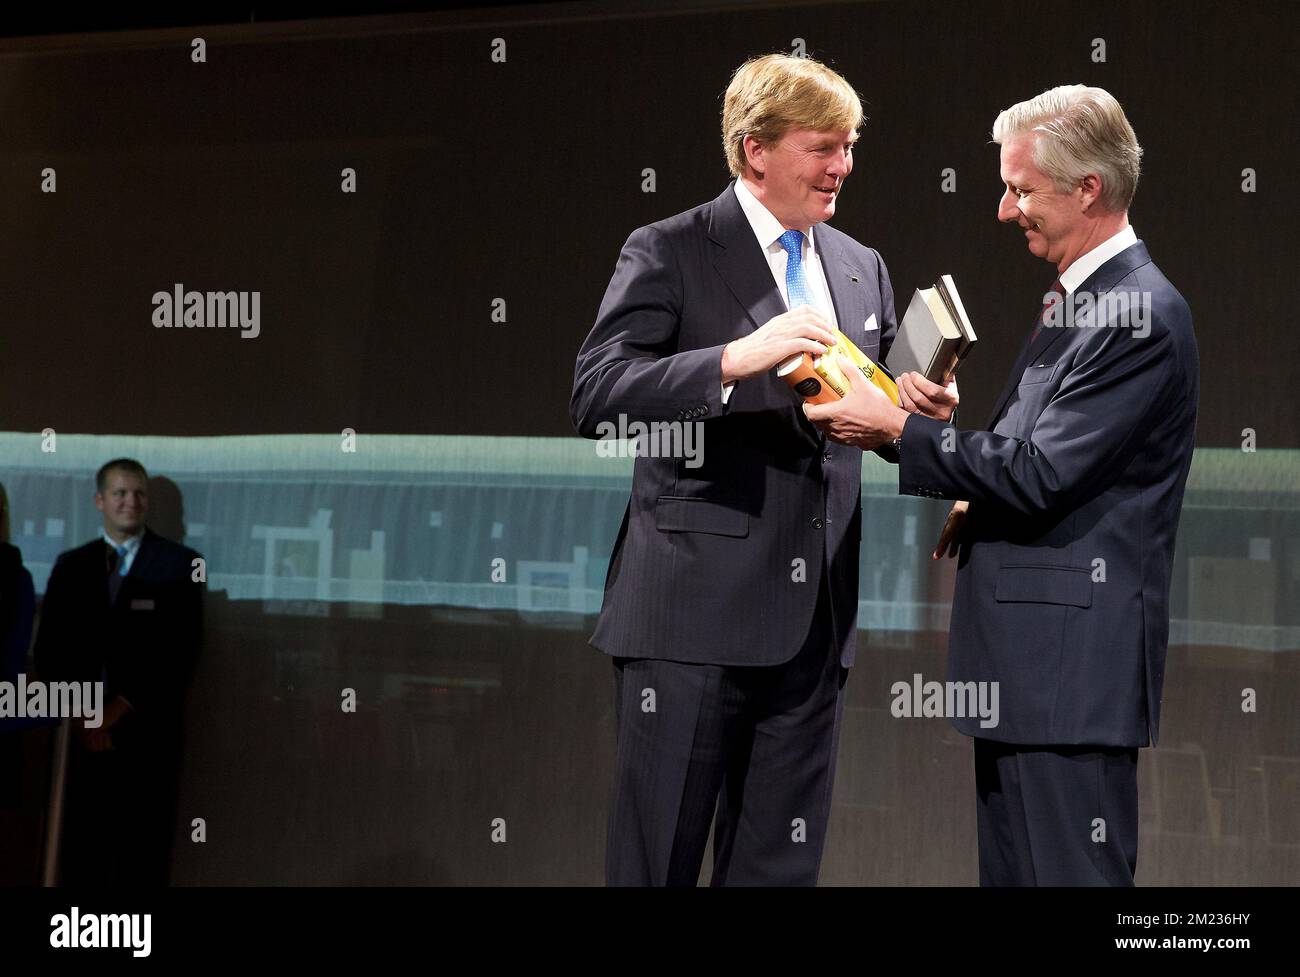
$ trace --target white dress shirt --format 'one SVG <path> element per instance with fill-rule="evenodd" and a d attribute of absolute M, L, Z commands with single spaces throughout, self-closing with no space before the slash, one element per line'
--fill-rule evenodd
<path fill-rule="evenodd" d="M 786 277 L 788 254 L 780 243 L 780 238 L 787 230 L 780 222 L 753 194 L 742 179 L 738 178 L 734 184 L 736 196 L 763 252 L 783 300 L 789 310 L 789 300 Z M 832 328 L 837 328 L 837 320 L 816 246 L 812 226 L 804 235 L 802 250 L 802 261 L 811 304 L 825 318 Z M 734 382 L 722 384 L 722 402 L 726 403 L 734 386 Z"/>
<path fill-rule="evenodd" d="M 1137 242 L 1135 230 L 1129 225 L 1088 252 L 1080 256 L 1059 275 L 1059 280 L 1066 295 L 1071 295 L 1087 278 L 1108 261 Z"/>
<path fill-rule="evenodd" d="M 119 543 L 111 538 L 106 530 L 101 529 L 101 535 L 105 542 L 115 550 L 121 547 L 125 547 L 126 552 L 122 555 L 120 564 L 116 567 L 115 572 L 121 575 L 127 575 L 139 549 L 143 536 L 143 532 L 128 538 L 123 542 Z"/>

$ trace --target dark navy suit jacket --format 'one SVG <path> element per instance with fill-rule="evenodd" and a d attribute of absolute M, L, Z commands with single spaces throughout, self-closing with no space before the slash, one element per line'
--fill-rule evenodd
<path fill-rule="evenodd" d="M 787 310 L 769 266 L 730 184 L 714 201 L 634 231 L 625 243 L 591 331 L 577 357 L 570 415 L 579 435 L 596 439 L 601 422 L 701 422 L 703 465 L 690 468 L 685 458 L 636 457 L 630 500 L 612 554 L 599 621 L 590 643 L 611 655 L 727 665 L 767 665 L 785 662 L 797 653 L 811 626 L 823 566 L 827 570 L 835 645 L 845 668 L 853 662 L 858 592 L 861 450 L 826 440 L 803 416 L 800 398 L 773 372 L 737 382 L 725 407 L 720 397 L 722 348 Z M 812 231 L 840 329 L 874 360 L 884 359 L 896 329 L 892 291 L 881 256 L 825 223 Z M 864 329 L 873 313 L 879 329 Z M 805 561 L 802 583 L 795 560 Z"/>
<path fill-rule="evenodd" d="M 1105 263 L 1074 293 L 1148 295 L 1148 329 L 1118 326 L 1116 317 L 1082 315 L 1067 328 L 1044 328 L 1036 342 L 1024 350 L 991 417 L 990 431 L 952 432 L 944 423 L 914 415 L 905 423 L 900 464 L 900 493 L 971 501 L 961 541 L 949 645 L 949 680 L 999 682 L 999 725 L 981 729 L 978 717 L 953 719 L 957 729 L 969 735 L 1018 744 L 1144 746 L 1156 742 L 1168 637 L 1170 580 L 1177 525 L 1192 454 L 1199 385 L 1198 355 L 1188 306 L 1139 241 Z"/>
<path fill-rule="evenodd" d="M 36 667 L 45 681 L 105 681 L 104 704 L 120 693 L 135 708 L 115 730 L 118 741 L 177 721 L 201 645 L 202 631 L 203 585 L 192 581 L 192 562 L 200 554 L 146 529 L 141 545 L 113 603 L 108 602 L 107 544 L 100 537 L 60 555 L 53 569 L 42 604 L 35 648 Z"/>
<path fill-rule="evenodd" d="M 22 563 L 20 550 L 8 543 L 0 542 L 0 681 L 15 681 L 18 674 L 23 672 L 34 620 L 34 592 L 32 578 Z M 11 721 L 0 719 L 0 728 L 6 728 Z"/>

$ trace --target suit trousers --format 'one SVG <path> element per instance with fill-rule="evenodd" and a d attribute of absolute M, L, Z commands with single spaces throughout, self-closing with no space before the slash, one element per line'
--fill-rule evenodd
<path fill-rule="evenodd" d="M 181 726 L 175 721 L 143 731 L 137 724 L 115 736 L 113 750 L 90 754 L 75 740 L 70 746 L 66 808 L 60 863 L 60 884 L 67 885 L 146 887 L 166 886 L 169 882 L 182 758 Z M 135 721 L 130 716 L 122 725 Z"/>
<path fill-rule="evenodd" d="M 809 635 L 791 660 L 774 666 L 729 666 L 614 657 L 617 753 L 607 838 L 606 884 L 696 886 L 709 833 L 716 814 L 712 885 L 814 885 L 817 879 L 829 815 L 847 669 L 839 664 L 840 649 L 833 646 L 828 590 L 824 574 Z"/>
<path fill-rule="evenodd" d="M 980 882 L 984 886 L 1132 886 L 1136 869 L 1138 829 L 1137 748 L 1082 746 L 1024 746 L 974 738 Z"/>

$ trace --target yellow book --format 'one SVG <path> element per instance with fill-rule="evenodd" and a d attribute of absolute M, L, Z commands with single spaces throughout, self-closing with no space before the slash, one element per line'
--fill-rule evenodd
<path fill-rule="evenodd" d="M 813 403 L 825 403 L 840 399 L 848 393 L 848 382 L 842 370 L 856 369 L 869 381 L 877 386 L 896 405 L 900 405 L 900 398 L 896 384 L 885 371 L 864 354 L 845 334 L 836 328 L 833 332 L 836 342 L 825 355 L 816 357 L 806 353 L 793 357 L 778 368 L 777 374 L 802 396 Z"/>

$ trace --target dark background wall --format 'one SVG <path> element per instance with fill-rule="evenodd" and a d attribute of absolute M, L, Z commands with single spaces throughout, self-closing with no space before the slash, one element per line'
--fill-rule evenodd
<path fill-rule="evenodd" d="M 1295 267 L 1297 56 L 1286 4 L 956 3 L 677 4 L 635 9 L 590 4 L 0 41 L 0 430 L 185 436 L 309 432 L 566 436 L 573 360 L 629 231 L 715 197 L 728 182 L 718 132 L 722 91 L 737 64 L 802 39 L 862 92 L 868 118 L 835 225 L 882 252 L 900 297 L 944 272 L 955 275 L 983 341 L 961 376 L 966 419 L 987 414 L 1053 272 L 994 218 L 1001 187 L 989 131 L 998 110 L 1057 83 L 1099 83 L 1121 99 L 1147 152 L 1132 223 L 1194 310 L 1204 372 L 1198 446 L 1235 449 L 1249 426 L 1263 448 L 1298 448 L 1296 315 L 1288 298 Z M 205 817 L 210 841 L 196 846 L 180 831 L 173 875 L 178 883 L 411 882 L 599 882 L 613 741 L 609 662 L 584 644 L 593 620 L 577 615 L 546 624 L 509 612 L 421 606 L 320 604 L 301 612 L 212 591 L 208 644 L 192 698 L 181 818 Z M 1143 752 L 1141 882 L 1292 883 L 1300 872 L 1300 741 L 1294 715 L 1300 655 L 1186 644 L 1172 649 L 1160 749 Z M 942 632 L 866 632 L 849 693 L 824 882 L 971 883 L 976 877 L 969 743 L 940 720 L 894 720 L 886 710 L 893 681 L 943 673 Z M 151 295 L 179 282 L 198 290 L 261 290 L 263 334 L 153 329 Z M 35 877 L 50 741 L 42 730 L 25 740 L 24 817 L 5 819 L 4 879 Z M 1274 538 L 1279 604 L 1300 579 L 1292 522 L 1279 515 L 1275 532 L 1222 522 L 1202 551 L 1255 552 L 1255 535 Z M 897 535 L 896 509 L 867 499 L 868 532 Z M 463 393 L 465 372 L 487 369 L 504 393 L 484 398 Z M 340 715 L 337 689 L 346 684 L 377 708 Z M 1260 714 L 1241 714 L 1242 688 L 1260 689 Z M 510 845 L 490 843 L 493 817 L 510 822 Z M 0 457 L 1 480 L 38 460 Z M 207 38 L 207 64 L 190 63 L 191 37 Z M 341 168 L 357 169 L 358 193 L 340 193 Z M 57 170 L 58 193 L 40 193 L 41 168 Z M 507 40 L 507 63 L 490 60 L 492 38 Z M 493 299 L 506 299 L 508 322 L 490 321 Z M 1245 167 L 1257 172 L 1258 192 L 1241 192 Z M 957 171 L 957 192 L 940 192 L 946 167 Z M 656 170 L 657 193 L 641 192 L 645 167 Z M 1093 38 L 1105 39 L 1107 62 L 1092 63 Z"/>
<path fill-rule="evenodd" d="M 1000 187 L 989 131 L 997 110 L 1060 82 L 1101 84 L 1122 100 L 1147 154 L 1132 222 L 1194 311 L 1205 372 L 1198 445 L 1231 446 L 1252 426 L 1260 447 L 1297 447 L 1297 317 L 1286 293 L 1294 274 L 1296 44 L 1284 4 L 851 3 L 672 6 L 657 14 L 595 5 L 105 35 L 77 40 L 9 39 L 0 50 L 0 202 L 10 231 L 0 243 L 6 373 L 0 391 L 3 429 L 185 434 L 327 431 L 565 435 L 573 355 L 590 324 L 621 244 L 631 229 L 713 198 L 727 183 L 718 134 L 722 92 L 739 62 L 804 38 L 809 53 L 836 66 L 863 95 L 869 119 L 834 224 L 882 252 L 899 294 L 953 273 L 985 343 L 961 378 L 970 419 L 987 413 L 1053 272 L 994 218 Z M 151 295 L 178 282 L 197 290 L 261 290 L 262 336 L 153 329 Z M 508 398 L 460 395 L 465 373 L 488 365 Z M 124 394 L 108 362 L 149 378 L 149 395 Z M 190 63 L 190 37 L 208 40 L 207 64 Z M 356 168 L 358 193 L 340 193 L 341 168 Z M 56 168 L 58 193 L 40 193 L 41 168 Z M 491 322 L 492 299 L 506 299 L 508 322 Z M 957 192 L 940 192 L 942 169 L 956 170 Z M 506 39 L 506 63 L 490 60 L 492 38 Z M 644 167 L 656 170 L 657 193 L 641 192 Z M 1258 192 L 1241 191 L 1245 167 L 1257 172 Z M 1105 39 L 1106 63 L 1092 62 L 1093 38 Z"/>

